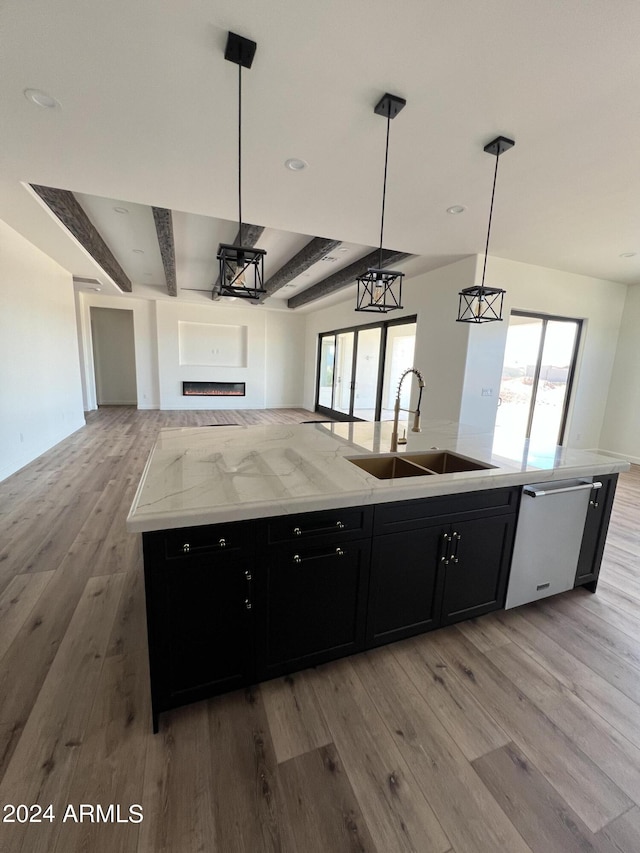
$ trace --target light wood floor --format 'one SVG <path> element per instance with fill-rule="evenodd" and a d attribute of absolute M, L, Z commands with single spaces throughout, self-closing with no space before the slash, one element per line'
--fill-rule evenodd
<path fill-rule="evenodd" d="M 138 538 L 125 532 L 124 521 L 157 428 L 224 422 L 299 421 L 314 417 L 309 412 L 144 412 L 114 408 L 89 414 L 87 426 L 0 485 L 0 809 L 6 804 L 53 804 L 54 822 L 0 825 L 1 853 L 197 853 L 284 851 L 288 853 L 447 853 L 585 853 L 639 853 L 640 839 L 640 467 L 621 475 L 598 594 L 577 590 L 538 604 L 500 613 L 162 715 L 160 734 L 151 735 L 141 559 Z M 118 804 L 124 821 L 131 803 L 143 806 L 143 822 L 97 824 L 62 821 L 67 804 Z"/>

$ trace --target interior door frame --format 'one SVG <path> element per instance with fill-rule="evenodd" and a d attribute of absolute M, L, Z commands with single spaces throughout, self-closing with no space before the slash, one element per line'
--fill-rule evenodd
<path fill-rule="evenodd" d="M 542 321 L 542 330 L 540 338 L 533 377 L 532 394 L 527 422 L 525 438 L 529 440 L 533 424 L 534 413 L 543 354 L 548 322 L 551 321 L 575 323 L 577 328 L 570 365 L 568 373 L 566 391 L 557 439 L 557 445 L 561 446 L 564 441 L 568 417 L 569 405 L 571 400 L 583 325 L 583 320 L 578 318 L 566 317 L 522 310 L 511 310 L 510 316 L 527 317 Z"/>
<path fill-rule="evenodd" d="M 318 337 L 314 411 L 340 421 L 363 421 L 353 415 L 355 395 L 355 383 L 357 364 L 358 342 L 358 333 L 363 330 L 377 328 L 381 329 L 375 411 L 374 420 L 379 422 L 381 414 L 387 337 L 387 331 L 390 326 L 417 324 L 417 315 L 410 315 L 400 318 L 355 326 L 346 327 L 319 333 Z M 322 339 L 333 336 L 335 341 L 334 352 L 334 368 L 333 375 L 335 380 L 335 359 L 337 351 L 337 335 L 354 332 L 354 341 L 352 359 L 349 413 L 345 413 L 323 406 L 319 404 L 320 378 L 322 347 Z M 332 407 L 335 402 L 335 383 L 332 381 Z"/>

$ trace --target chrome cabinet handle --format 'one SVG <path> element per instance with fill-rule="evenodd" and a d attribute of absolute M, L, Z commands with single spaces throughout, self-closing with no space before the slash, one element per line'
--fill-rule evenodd
<path fill-rule="evenodd" d="M 182 546 L 182 552 L 186 554 L 186 553 L 190 553 L 191 549 L 190 543 L 186 542 Z M 224 538 L 220 538 L 217 544 L 219 548 L 225 548 L 227 545 L 227 540 Z M 202 547 L 211 547 L 211 545 L 207 546 Z"/>
<path fill-rule="evenodd" d="M 246 570 L 244 573 L 246 581 L 250 583 L 252 579 L 252 575 L 250 571 Z"/>
<path fill-rule="evenodd" d="M 337 529 L 341 530 L 345 529 L 345 525 L 342 521 L 338 520 L 334 525 L 330 525 L 326 527 L 314 528 L 304 531 L 299 527 L 294 527 L 292 533 L 297 536 L 301 536 L 305 532 L 309 534 L 318 534 L 331 531 L 337 528 Z"/>
<path fill-rule="evenodd" d="M 457 552 L 457 548 L 458 544 L 461 539 L 461 535 L 454 530 L 452 537 L 453 544 L 452 551 L 450 558 L 450 562 L 457 564 L 459 560 Z"/>
<path fill-rule="evenodd" d="M 333 551 L 325 554 L 316 554 L 308 556 L 302 556 L 299 554 L 294 554 L 292 559 L 294 563 L 299 564 L 306 561 L 311 561 L 311 560 L 334 556 L 338 557 L 342 557 L 346 554 L 343 549 L 337 546 Z"/>
<path fill-rule="evenodd" d="M 252 603 L 250 599 L 245 599 L 245 606 L 246 610 L 251 610 L 252 608 Z"/>
<path fill-rule="evenodd" d="M 443 544 L 440 549 L 444 551 L 440 558 L 440 562 L 447 566 L 450 558 L 449 551 L 449 544 L 452 540 L 451 535 L 445 532 L 443 535 L 442 540 Z"/>

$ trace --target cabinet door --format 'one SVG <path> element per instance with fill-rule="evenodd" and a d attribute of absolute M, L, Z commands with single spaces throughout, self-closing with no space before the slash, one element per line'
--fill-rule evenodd
<path fill-rule="evenodd" d="M 381 645 L 399 639 L 421 633 L 438 626 L 439 581 L 442 575 L 438 570 L 448 545 L 449 526 L 438 525 L 399 533 L 392 533 L 374 537 L 373 542 L 366 647 Z"/>
<path fill-rule="evenodd" d="M 591 591 L 595 591 L 612 509 L 618 477 L 618 474 L 604 476 L 598 476 L 594 478 L 603 484 L 601 489 L 593 492 L 587 512 L 585 527 L 576 573 L 575 586 L 588 584 Z"/>
<path fill-rule="evenodd" d="M 515 527 L 515 515 L 508 515 L 462 522 L 452 524 L 452 543 L 444 562 L 444 581 L 441 624 L 447 624 L 476 616 L 503 607 Z"/>
<path fill-rule="evenodd" d="M 238 555 L 196 556 L 157 567 L 148 585 L 152 587 L 153 625 L 152 679 L 155 686 L 154 704 L 161 710 L 238 687 L 250 682 L 254 678 L 253 657 L 253 603 L 251 599 L 252 575 L 250 563 Z"/>
<path fill-rule="evenodd" d="M 256 651 L 260 678 L 267 678 L 327 661 L 359 651 L 363 648 L 370 539 L 315 547 L 283 547 L 270 549 L 266 566 L 259 573 L 259 588 L 257 595 L 260 601 L 259 626 L 257 630 Z"/>

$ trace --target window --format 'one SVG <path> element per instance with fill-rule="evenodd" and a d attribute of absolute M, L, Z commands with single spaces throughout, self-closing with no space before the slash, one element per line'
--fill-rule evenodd
<path fill-rule="evenodd" d="M 319 337 L 319 354 L 316 393 L 316 410 L 339 420 L 353 419 L 369 421 L 391 419 L 397 386 L 401 373 L 413 364 L 416 330 L 416 317 L 321 333 Z M 402 406 L 408 407 L 408 397 Z M 406 394 L 411 390 L 407 385 Z"/>
<path fill-rule="evenodd" d="M 567 318 L 555 317 L 514 311 L 510 316 L 497 412 L 494 451 L 508 455 L 510 449 L 520 449 L 524 440 L 528 438 L 532 446 L 550 446 L 563 444 L 570 393 L 581 329 L 581 321 Z"/>

